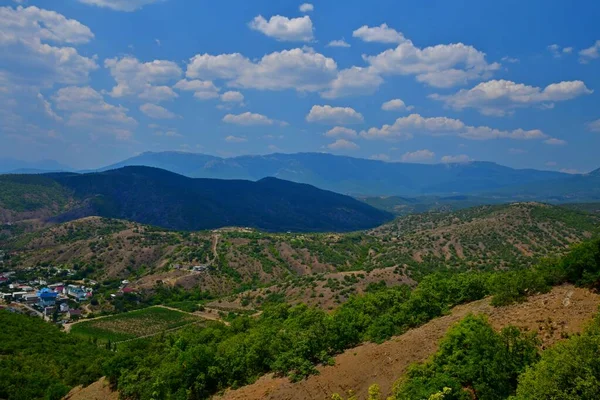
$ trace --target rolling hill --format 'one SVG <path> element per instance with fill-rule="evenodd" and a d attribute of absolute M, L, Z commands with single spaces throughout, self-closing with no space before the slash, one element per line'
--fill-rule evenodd
<path fill-rule="evenodd" d="M 178 230 L 195 230 L 210 229 L 228 226 L 244 226 L 273 231 L 346 231 L 371 228 L 391 219 L 391 215 L 350 197 L 318 189 L 308 185 L 289 182 L 274 178 L 265 178 L 257 182 L 234 180 L 194 179 L 156 168 L 144 167 L 126 167 L 121 169 L 89 174 L 57 173 L 40 176 L 30 175 L 15 175 L 0 177 L 5 184 L 0 189 L 0 207 L 12 213 L 55 210 L 54 221 L 59 222 L 93 215 L 128 220 Z"/>
<path fill-rule="evenodd" d="M 275 177 L 286 180 L 313 185 L 325 189 L 353 195 L 372 196 L 392 195 L 415 196 L 430 194 L 464 194 L 489 191 L 509 186 L 522 185 L 567 177 L 566 174 L 528 169 L 517 170 L 489 162 L 475 162 L 456 164 L 423 164 L 393 163 L 320 153 L 274 154 L 259 156 L 243 156 L 231 158 L 222 158 L 200 154 L 173 152 L 161 152 L 159 153 L 145 153 L 104 168 L 105 170 L 134 165 L 141 165 L 162 168 L 191 177 L 207 178 L 259 180 L 265 177 Z"/>

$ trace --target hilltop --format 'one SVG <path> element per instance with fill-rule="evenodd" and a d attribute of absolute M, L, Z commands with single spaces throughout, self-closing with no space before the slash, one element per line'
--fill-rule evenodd
<path fill-rule="evenodd" d="M 391 219 L 391 215 L 350 197 L 318 189 L 309 185 L 290 182 L 274 178 L 264 178 L 257 182 L 234 180 L 194 179 L 163 170 L 147 167 L 126 167 L 121 169 L 89 174 L 55 173 L 40 176 L 32 175 L 16 175 L 0 176 L 0 209 L 5 209 L 3 219 L 10 223 L 11 219 L 53 216 L 51 222 L 60 222 L 88 216 L 98 216 L 123 219 L 178 230 L 194 230 L 211 229 L 228 226 L 244 226 L 273 231 L 345 231 L 371 228 Z"/>
<path fill-rule="evenodd" d="M 126 221 L 94 217 L 64 223 L 35 232 L 20 234 L 0 244 L 8 250 L 13 264 L 21 268 L 49 265 L 77 268 L 80 276 L 98 279 L 131 279 L 141 288 L 152 288 L 158 280 L 189 289 L 196 288 L 222 295 L 241 287 L 254 288 L 228 301 L 239 306 L 242 302 L 255 306 L 270 295 L 295 302 L 303 302 L 327 308 L 343 301 L 354 293 L 364 291 L 370 283 L 385 282 L 389 285 L 412 282 L 433 271 L 485 270 L 528 266 L 543 257 L 562 254 L 570 245 L 594 236 L 600 225 L 599 216 L 559 207 L 532 203 L 521 204 L 478 207 L 457 212 L 408 215 L 371 230 L 344 234 L 318 233 L 271 233 L 245 229 L 233 229 L 199 232 L 175 232 Z M 193 265 L 210 265 L 209 269 L 201 274 L 189 270 Z"/>

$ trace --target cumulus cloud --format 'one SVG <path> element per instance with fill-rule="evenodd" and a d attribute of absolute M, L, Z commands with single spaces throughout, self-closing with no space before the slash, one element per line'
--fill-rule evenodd
<path fill-rule="evenodd" d="M 242 103 L 244 99 L 244 98 L 243 94 L 237 91 L 230 91 L 223 93 L 221 96 L 221 101 L 225 102 L 236 103 Z"/>
<path fill-rule="evenodd" d="M 289 18 L 279 15 L 273 16 L 267 21 L 263 16 L 259 15 L 252 20 L 249 24 L 250 28 L 260 32 L 279 41 L 294 41 L 309 42 L 313 40 L 313 25 L 309 16 L 305 16 L 297 18 Z"/>
<path fill-rule="evenodd" d="M 306 48 L 302 49 L 297 48 L 269 54 L 254 62 L 238 53 L 213 56 L 208 54 L 194 56 L 189 62 L 186 73 L 188 78 L 209 80 L 220 79 L 225 80 L 229 86 L 262 90 L 278 90 L 293 89 L 303 92 L 314 92 L 326 89 L 332 80 L 336 78 L 338 72 L 336 62 L 332 59 Z"/>
<path fill-rule="evenodd" d="M 580 62 L 585 64 L 594 59 L 596 59 L 600 57 L 600 40 L 597 40 L 594 45 L 588 48 L 584 49 L 579 52 L 580 60 Z"/>
<path fill-rule="evenodd" d="M 140 106 L 140 110 L 146 115 L 151 118 L 156 119 L 172 119 L 176 117 L 174 113 L 161 106 L 153 104 L 147 103 Z"/>
<path fill-rule="evenodd" d="M 309 122 L 315 122 L 336 125 L 347 125 L 360 123 L 364 121 L 364 117 L 360 113 L 349 107 L 333 107 L 329 105 L 320 106 L 314 105 L 305 119 Z"/>
<path fill-rule="evenodd" d="M 247 139 L 243 137 L 239 137 L 231 135 L 225 138 L 225 141 L 232 143 L 242 143 L 247 142 Z"/>
<path fill-rule="evenodd" d="M 11 67 L 7 79 L 11 85 L 22 85 L 40 87 L 50 87 L 56 84 L 79 84 L 88 81 L 90 72 L 98 68 L 95 59 L 81 56 L 75 48 L 70 46 L 87 43 L 95 37 L 88 27 L 73 19 L 68 19 L 61 14 L 32 6 L 26 8 L 19 6 L 14 9 L 10 7 L 0 7 L 0 50 L 3 54 L 0 58 L 0 68 Z"/>
<path fill-rule="evenodd" d="M 327 47 L 335 47 L 348 48 L 352 46 L 343 39 L 339 39 L 341 40 L 336 40 L 330 41 L 327 45 Z"/>
<path fill-rule="evenodd" d="M 330 149 L 335 150 L 341 151 L 350 150 L 355 150 L 359 149 L 359 146 L 355 143 L 351 141 L 349 141 L 345 139 L 339 139 L 334 142 L 326 146 Z"/>
<path fill-rule="evenodd" d="M 448 106 L 456 110 L 462 110 L 466 108 L 474 108 L 484 115 L 495 116 L 503 116 L 518 108 L 529 107 L 535 105 L 545 105 L 552 108 L 554 102 L 570 100 L 580 96 L 594 93 L 581 81 L 566 81 L 551 84 L 543 88 L 530 86 L 505 80 L 492 80 L 477 85 L 471 89 L 464 89 L 452 95 L 443 95 L 435 94 L 430 97 L 436 100 L 442 101 Z"/>
<path fill-rule="evenodd" d="M 467 163 L 473 161 L 469 156 L 462 154 L 460 155 L 453 155 L 455 156 L 449 155 L 443 156 L 441 159 L 442 163 L 450 164 L 454 164 Z"/>
<path fill-rule="evenodd" d="M 313 4 L 308 3 L 304 3 L 300 5 L 299 10 L 301 12 L 306 13 L 314 11 L 314 7 Z"/>
<path fill-rule="evenodd" d="M 592 132 L 600 132 L 600 119 L 598 119 L 587 124 L 587 129 Z"/>
<path fill-rule="evenodd" d="M 554 58 L 560 58 L 564 55 L 573 53 L 573 47 L 562 47 L 557 44 L 552 44 L 547 47 L 550 52 Z"/>
<path fill-rule="evenodd" d="M 190 80 L 182 79 L 175 84 L 174 88 L 184 91 L 189 91 L 194 92 L 194 97 L 201 100 L 206 100 L 215 98 L 219 97 L 219 88 L 216 87 L 213 82 L 209 81 L 195 80 Z"/>
<path fill-rule="evenodd" d="M 566 145 L 568 143 L 564 140 L 555 138 L 550 138 L 546 140 L 545 139 L 544 143 L 549 145 L 562 146 Z"/>
<path fill-rule="evenodd" d="M 263 115 L 256 113 L 247 112 L 237 115 L 231 114 L 227 114 L 222 120 L 227 123 L 246 126 L 267 125 L 272 125 L 277 122 Z"/>
<path fill-rule="evenodd" d="M 435 153 L 427 149 L 419 150 L 412 152 L 408 152 L 402 155 L 402 162 L 419 162 L 430 161 L 434 159 Z"/>
<path fill-rule="evenodd" d="M 357 132 L 354 130 L 349 128 L 338 126 L 336 126 L 325 133 L 325 136 L 330 137 L 341 137 L 354 138 L 358 136 Z"/>
<path fill-rule="evenodd" d="M 109 69 L 112 76 L 118 84 L 111 89 L 110 96 L 118 98 L 128 96 L 135 96 L 143 100 L 154 102 L 158 102 L 172 99 L 177 97 L 177 95 L 170 86 L 163 85 L 176 80 L 181 76 L 182 72 L 181 68 L 174 62 L 165 60 L 156 60 L 149 62 L 141 62 L 133 56 L 126 56 L 121 58 L 116 58 L 106 59 L 104 63 L 105 67 Z"/>
<path fill-rule="evenodd" d="M 59 122 L 63 120 L 59 115 L 55 113 L 50 102 L 47 101 L 41 93 L 37 93 L 37 97 L 41 104 L 45 114 L 50 118 L 54 120 Z"/>
<path fill-rule="evenodd" d="M 157 3 L 165 0 L 77 0 L 80 2 L 89 5 L 100 7 L 107 8 L 118 11 L 124 11 L 129 12 L 137 10 L 145 6 L 150 4 Z"/>
<path fill-rule="evenodd" d="M 412 106 L 407 106 L 402 99 L 393 99 L 382 104 L 381 109 L 387 111 L 402 111 L 406 110 L 410 111 L 411 110 L 415 108 Z"/>
<path fill-rule="evenodd" d="M 366 42 L 391 43 L 397 44 L 406 41 L 406 40 L 402 33 L 396 31 L 395 29 L 389 27 L 385 23 L 379 26 L 371 27 L 365 25 L 357 29 L 353 33 L 353 37 L 358 38 Z"/>
<path fill-rule="evenodd" d="M 102 95 L 90 87 L 79 87 L 71 86 L 60 89 L 53 97 L 53 102 L 56 108 L 68 114 L 67 125 L 90 132 L 97 133 L 106 133 L 114 135 L 117 139 L 129 139 L 132 135 L 132 130 L 137 127 L 137 121 L 127 115 L 127 109 L 121 106 L 116 106 L 106 103 Z"/>
<path fill-rule="evenodd" d="M 392 140 L 411 139 L 417 134 L 423 134 L 436 136 L 451 135 L 460 137 L 471 140 L 507 139 L 522 140 L 533 140 L 546 139 L 549 137 L 540 130 L 528 130 L 518 129 L 510 131 L 495 129 L 484 126 L 469 126 L 459 120 L 445 117 L 424 117 L 418 114 L 412 114 L 406 117 L 399 118 L 391 125 L 384 125 L 380 128 L 374 127 L 360 133 L 363 138 L 370 139 L 385 139 Z"/>
<path fill-rule="evenodd" d="M 340 71 L 336 78 L 330 83 L 329 89 L 321 93 L 322 98 L 330 99 L 342 97 L 366 95 L 374 93 L 379 87 L 383 83 L 383 79 L 370 68 L 353 67 Z"/>
<path fill-rule="evenodd" d="M 487 63 L 485 53 L 462 43 L 437 45 L 424 48 L 418 48 L 412 42 L 402 36 L 403 40 L 397 37 L 398 46 L 393 49 L 389 49 L 375 56 L 362 56 L 377 73 L 392 75 L 414 75 L 418 81 L 436 87 L 445 88 L 463 84 L 473 80 L 485 79 L 501 67 L 499 63 Z"/>

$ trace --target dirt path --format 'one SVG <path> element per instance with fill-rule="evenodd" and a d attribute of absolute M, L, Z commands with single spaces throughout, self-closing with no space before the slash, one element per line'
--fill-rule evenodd
<path fill-rule="evenodd" d="M 438 343 L 449 327 L 471 313 L 488 315 L 493 326 L 498 329 L 511 324 L 528 331 L 537 331 L 545 347 L 561 339 L 562 335 L 579 332 L 598 310 L 600 296 L 585 290 L 566 285 L 552 289 L 550 293 L 531 297 L 526 303 L 500 308 L 493 308 L 486 299 L 454 308 L 451 314 L 434 320 L 380 345 L 369 343 L 347 351 L 336 357 L 336 366 L 319 367 L 319 374 L 295 384 L 284 378 L 275 378 L 270 375 L 261 378 L 254 384 L 231 391 L 214 398 L 225 400 L 250 400 L 257 399 L 297 400 L 330 399 L 333 393 L 343 393 L 351 389 L 356 391 L 360 398 L 366 398 L 368 386 L 374 383 L 379 384 L 384 395 L 390 394 L 393 383 L 404 374 L 409 365 L 426 359 L 437 350 Z"/>

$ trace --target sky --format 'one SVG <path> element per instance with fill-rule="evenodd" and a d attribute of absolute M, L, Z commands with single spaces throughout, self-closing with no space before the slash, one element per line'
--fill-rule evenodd
<path fill-rule="evenodd" d="M 247 154 L 322 152 L 394 162 L 446 163 L 484 160 L 514 167 L 585 173 L 600 167 L 600 2 L 588 0 L 573 2 L 553 0 L 451 0 L 404 1 L 390 0 L 315 0 L 308 3 L 285 0 L 60 0 L 0 0 L 0 157 L 32 161 L 52 159 L 75 168 L 96 168 L 148 151 L 188 151 L 228 157 Z"/>

